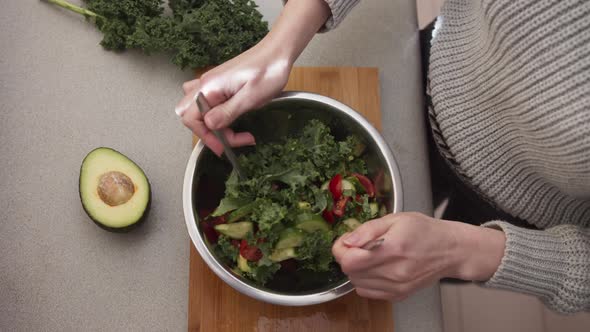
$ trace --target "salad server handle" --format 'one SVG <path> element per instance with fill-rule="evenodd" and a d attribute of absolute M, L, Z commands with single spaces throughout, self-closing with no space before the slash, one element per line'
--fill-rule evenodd
<path fill-rule="evenodd" d="M 243 171 L 240 167 L 238 163 L 237 157 L 233 150 L 227 141 L 223 133 L 217 130 L 212 130 L 213 134 L 219 139 L 223 146 L 224 150 L 223 152 L 232 165 L 238 176 L 240 180 L 244 180 L 245 176 Z M 199 110 L 204 117 L 207 112 L 211 109 L 209 104 L 202 92 L 199 92 L 196 101 Z"/>

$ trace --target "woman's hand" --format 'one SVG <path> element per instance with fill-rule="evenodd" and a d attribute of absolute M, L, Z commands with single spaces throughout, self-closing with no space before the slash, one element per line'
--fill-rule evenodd
<path fill-rule="evenodd" d="M 269 40 L 263 40 L 262 42 L 235 58 L 203 74 L 200 79 L 190 81 L 183 83 L 183 89 L 185 96 L 180 102 L 175 110 L 182 120 L 183 124 L 192 130 L 214 152 L 219 155 L 223 152 L 223 147 L 210 130 L 222 130 L 231 146 L 251 145 L 255 143 L 254 138 L 250 133 L 235 133 L 227 127 L 240 115 L 252 109 L 258 108 L 282 91 L 287 82 L 289 73 L 292 65 L 287 55 L 283 55 L 280 48 L 275 48 Z M 212 108 L 204 118 L 197 108 L 195 101 L 197 95 L 201 90 Z"/>
<path fill-rule="evenodd" d="M 367 222 L 351 233 L 346 234 L 337 240 L 333 247 L 333 254 L 344 272 L 355 286 L 357 292 L 360 296 L 377 299 L 401 301 L 417 290 L 445 277 L 457 278 L 467 280 L 487 280 L 496 272 L 504 253 L 505 237 L 501 231 L 455 222 L 439 220 L 417 213 L 398 213 Z M 384 238 L 383 244 L 371 251 L 359 248 L 369 241 L 378 238 Z"/>
<path fill-rule="evenodd" d="M 183 84 L 184 97 L 175 108 L 176 113 L 182 118 L 182 122 L 204 141 L 203 142 L 219 156 L 223 151 L 221 143 L 210 130 L 222 130 L 230 145 L 237 146 L 255 144 L 254 137 L 248 133 L 235 133 L 227 127 L 240 115 L 252 109 L 260 107 L 282 91 L 287 82 L 289 73 L 294 62 L 315 34 L 331 15 L 330 9 L 324 0 L 299 0 L 287 2 L 280 16 L 267 36 L 259 43 L 244 53 L 204 74 L 200 79 L 189 81 Z M 198 110 L 195 102 L 198 92 L 203 92 L 212 109 L 203 117 Z"/>

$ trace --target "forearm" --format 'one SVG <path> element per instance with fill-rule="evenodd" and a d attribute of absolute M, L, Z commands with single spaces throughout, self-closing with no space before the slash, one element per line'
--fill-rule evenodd
<path fill-rule="evenodd" d="M 324 0 L 297 0 L 287 2 L 279 17 L 266 37 L 263 42 L 280 51 L 281 56 L 292 65 L 313 37 L 324 24 L 331 14 L 330 9 Z"/>

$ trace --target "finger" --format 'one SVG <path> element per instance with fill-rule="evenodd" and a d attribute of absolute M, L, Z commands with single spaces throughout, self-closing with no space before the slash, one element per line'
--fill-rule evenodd
<path fill-rule="evenodd" d="M 182 85 L 182 88 L 185 95 L 192 91 L 193 90 L 197 89 L 198 85 L 199 86 L 200 81 L 199 79 L 195 79 L 193 80 L 184 82 Z"/>
<path fill-rule="evenodd" d="M 198 110 L 196 103 L 196 98 L 195 93 L 191 93 L 186 94 L 176 106 L 175 108 L 175 112 L 178 116 L 183 117 L 187 112 L 193 113 L 193 117 L 200 117 L 200 113 Z"/>
<path fill-rule="evenodd" d="M 379 300 L 390 300 L 393 296 L 389 293 L 378 290 L 366 288 L 356 288 L 356 293 L 360 296 L 366 298 L 374 299 Z"/>
<path fill-rule="evenodd" d="M 202 138 L 204 144 L 208 147 L 220 158 L 223 153 L 224 149 L 222 144 L 216 136 L 210 131 Z"/>
<path fill-rule="evenodd" d="M 226 101 L 212 108 L 205 116 L 205 122 L 208 128 L 215 130 L 227 127 L 237 118 L 242 114 L 251 109 L 255 105 L 246 89 L 243 89 Z"/>
<path fill-rule="evenodd" d="M 207 128 L 202 120 L 200 112 L 198 112 L 196 104 L 190 107 L 182 116 L 181 119 L 184 125 L 190 129 L 197 136 L 202 140 L 204 144 L 210 148 L 216 155 L 220 156 L 223 152 L 223 148 L 221 143 L 213 133 Z"/>
<path fill-rule="evenodd" d="M 349 247 L 345 246 L 343 242 L 341 240 L 342 237 L 346 236 L 351 233 L 345 233 L 344 235 L 337 239 L 334 243 L 332 247 L 332 253 L 337 262 L 341 263 L 340 262 L 345 255 L 346 253 L 349 249 Z"/>
<path fill-rule="evenodd" d="M 192 130 L 192 132 L 202 140 L 204 144 L 212 150 L 217 156 L 221 156 L 223 152 L 223 148 L 222 144 L 214 134 L 206 128 L 205 124 L 201 121 L 189 121 L 187 117 L 183 117 L 182 120 L 185 126 Z"/>
<path fill-rule="evenodd" d="M 213 152 L 219 156 L 223 153 L 223 146 L 214 133 L 210 131 L 202 120 L 202 116 L 195 104 L 190 106 L 188 110 L 182 115 L 182 122 L 193 131 L 193 133 L 203 140 L 203 143 L 209 147 Z M 236 133 L 228 128 L 222 132 L 231 146 L 236 147 L 255 144 L 255 137 L 250 133 L 245 132 L 241 133 Z"/>
<path fill-rule="evenodd" d="M 356 288 L 363 288 L 379 290 L 389 293 L 395 293 L 396 287 L 400 286 L 393 281 L 381 278 L 369 277 L 364 278 L 362 277 L 354 277 L 350 279 L 351 281 Z"/>
<path fill-rule="evenodd" d="M 374 264 L 374 260 L 372 259 L 370 251 L 364 250 L 357 248 L 351 248 L 346 246 L 340 241 L 336 241 L 331 249 L 336 260 L 340 265 L 342 272 L 348 275 L 371 268 Z"/>
<path fill-rule="evenodd" d="M 408 282 L 398 282 L 387 278 L 370 276 L 364 277 L 363 276 L 350 278 L 352 283 L 358 288 L 365 288 L 379 290 L 392 294 L 397 300 L 408 297 L 417 291 L 434 283 L 437 279 L 429 275 L 424 275 Z"/>
<path fill-rule="evenodd" d="M 248 132 L 244 132 L 236 133 L 232 130 L 226 127 L 222 132 L 230 146 L 235 147 L 245 146 L 250 145 L 254 145 L 256 144 L 254 136 Z"/>
<path fill-rule="evenodd" d="M 232 95 L 227 95 L 223 85 L 215 84 L 216 81 L 210 81 L 203 84 L 202 91 L 208 102 L 211 108 L 213 108 L 227 101 Z"/>
<path fill-rule="evenodd" d="M 381 236 L 387 232 L 392 225 L 392 221 L 390 217 L 386 217 L 372 220 L 363 224 L 351 233 L 345 237 L 343 235 L 342 240 L 345 245 L 351 247 L 362 247 L 368 242 Z"/>

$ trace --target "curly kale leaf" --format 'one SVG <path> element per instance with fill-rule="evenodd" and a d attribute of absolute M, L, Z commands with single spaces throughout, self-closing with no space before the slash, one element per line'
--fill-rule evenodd
<path fill-rule="evenodd" d="M 354 217 L 362 223 L 368 220 L 372 219 L 372 212 L 370 207 L 368 195 L 364 194 L 359 196 L 359 199 L 354 199 L 350 201 L 346 208 L 346 215 Z"/>
<path fill-rule="evenodd" d="M 109 50 L 118 51 L 122 51 L 126 49 L 127 45 L 127 37 L 131 32 L 133 28 L 127 24 L 123 21 L 116 19 L 112 19 L 107 21 L 103 19 L 97 19 L 96 24 L 98 28 L 103 34 L 103 38 L 100 43 L 105 49 Z"/>
<path fill-rule="evenodd" d="M 316 232 L 307 234 L 301 246 L 297 248 L 297 254 L 302 268 L 319 272 L 323 271 L 327 271 L 330 269 L 330 265 L 334 260 L 331 250 L 334 234 L 330 230 L 329 232 Z"/>
<path fill-rule="evenodd" d="M 173 12 L 172 16 L 165 16 L 161 0 L 85 0 L 88 8 L 82 8 L 63 0 L 46 0 L 49 2 L 75 12 L 95 21 L 98 28 L 103 34 L 102 46 L 108 50 L 121 51 L 132 48 L 141 50 L 147 54 L 165 52 L 171 55 L 171 61 L 182 68 L 197 68 L 220 64 L 238 55 L 258 43 L 268 32 L 268 27 L 252 0 L 173 0 L 169 3 Z"/>
<path fill-rule="evenodd" d="M 256 221 L 260 232 L 265 233 L 269 232 L 275 224 L 280 224 L 287 214 L 288 210 L 286 207 L 280 205 L 269 200 L 260 200 L 259 204 L 254 210 L 252 214 L 252 219 Z"/>
<path fill-rule="evenodd" d="M 152 54 L 176 48 L 176 41 L 179 40 L 183 33 L 173 17 L 162 17 L 155 17 L 153 18 L 145 17 L 138 19 L 133 33 L 128 36 L 126 47 L 141 49 L 147 54 Z"/>
<path fill-rule="evenodd" d="M 159 0 L 83 0 L 87 5 L 88 10 L 92 11 L 108 19 L 116 18 L 132 26 L 138 18 L 160 16 L 163 12 L 163 1 Z"/>
<path fill-rule="evenodd" d="M 169 0 L 169 5 L 173 12 L 173 13 L 177 14 L 178 13 L 182 13 L 189 10 L 196 9 L 202 6 L 206 1 L 207 0 Z"/>
<path fill-rule="evenodd" d="M 103 34 L 103 39 L 100 43 L 105 49 L 119 51 L 127 49 L 127 38 L 135 31 L 135 25 L 138 20 L 143 20 L 156 17 L 162 14 L 163 10 L 161 0 L 120 0 L 116 1 L 100 0 L 85 0 L 88 10 L 96 13 L 101 16 L 96 21 L 96 25 Z"/>
<path fill-rule="evenodd" d="M 265 285 L 269 281 L 270 281 L 275 274 L 280 268 L 280 264 L 271 261 L 267 259 L 263 258 L 256 264 L 249 264 L 251 271 L 247 273 L 255 282 L 261 285 Z"/>
<path fill-rule="evenodd" d="M 256 5 L 250 0 L 209 0 L 197 8 L 193 7 L 185 11 L 175 11 L 175 16 L 185 34 L 176 46 L 177 51 L 173 59 L 174 63 L 182 67 L 196 68 L 208 64 L 220 64 L 247 50 L 263 38 L 268 31 L 267 23 L 262 20 L 262 16 L 256 9 Z M 184 8 L 190 5 L 184 2 L 175 4 Z M 201 49 L 198 45 L 206 45 L 205 50 Z"/>
<path fill-rule="evenodd" d="M 235 264 L 236 260 L 238 256 L 238 249 L 231 242 L 231 240 L 228 236 L 220 235 L 217 243 L 214 249 L 216 256 L 225 262 L 226 264 L 231 265 Z"/>

